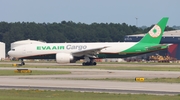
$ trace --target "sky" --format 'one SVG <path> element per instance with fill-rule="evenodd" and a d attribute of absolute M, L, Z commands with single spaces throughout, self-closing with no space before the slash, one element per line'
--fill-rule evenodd
<path fill-rule="evenodd" d="M 0 0 L 0 23 L 1 21 L 10 22 L 29 22 L 44 23 L 42 22 L 48 23 L 52 23 L 54 22 L 59 23 L 62 21 L 72 21 L 77 23 L 79 22 L 89 24 L 96 22 L 97 23 L 121 23 L 119 24 L 125 23 L 129 25 L 137 25 L 138 27 L 145 26 L 150 26 L 157 23 L 162 17 L 169 17 L 168 26 L 180 26 L 180 0 Z"/>

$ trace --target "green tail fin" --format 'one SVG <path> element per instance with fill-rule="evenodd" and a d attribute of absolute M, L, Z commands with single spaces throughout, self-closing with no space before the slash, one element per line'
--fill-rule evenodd
<path fill-rule="evenodd" d="M 150 43 L 159 44 L 161 40 L 162 36 L 164 32 L 164 30 L 166 26 L 168 19 L 168 17 L 165 17 L 163 18 L 155 25 L 154 26 L 139 42 L 142 43 Z"/>

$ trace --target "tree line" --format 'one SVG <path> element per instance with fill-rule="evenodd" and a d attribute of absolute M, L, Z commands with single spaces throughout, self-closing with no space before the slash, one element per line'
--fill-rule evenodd
<path fill-rule="evenodd" d="M 127 35 L 146 33 L 152 26 L 149 27 L 144 29 L 136 27 L 136 26 L 129 25 L 125 23 L 119 24 L 121 23 L 95 23 L 89 24 L 81 23 L 77 23 L 70 21 L 63 21 L 60 23 L 55 23 L 57 22 L 51 23 L 45 23 L 25 22 L 16 22 L 12 23 L 4 22 L 0 22 L 0 41 L 6 43 L 6 52 L 10 50 L 10 43 L 21 40 L 29 39 L 33 40 L 37 40 L 44 41 L 48 43 L 53 42 L 53 43 L 66 42 L 111 42 L 124 41 L 124 36 Z M 166 27 L 166 30 L 172 30 L 174 29 L 170 27 Z"/>

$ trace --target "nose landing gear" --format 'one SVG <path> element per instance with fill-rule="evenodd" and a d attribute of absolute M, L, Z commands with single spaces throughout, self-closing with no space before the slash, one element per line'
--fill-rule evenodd
<path fill-rule="evenodd" d="M 24 59 L 19 59 L 21 60 L 21 66 L 26 64 L 25 63 L 23 60 Z"/>

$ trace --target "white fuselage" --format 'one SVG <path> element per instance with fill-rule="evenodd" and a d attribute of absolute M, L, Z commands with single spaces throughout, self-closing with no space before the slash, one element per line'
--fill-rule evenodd
<path fill-rule="evenodd" d="M 138 42 L 98 42 L 96 43 L 51 43 L 35 44 L 31 44 L 21 45 L 14 48 L 7 53 L 10 55 L 10 56 L 19 58 L 29 56 L 33 56 L 46 54 L 63 53 L 70 53 L 79 52 L 85 50 L 89 50 L 95 48 L 107 47 L 103 49 L 98 53 L 117 53 L 125 50 L 131 47 L 137 43 Z"/>

